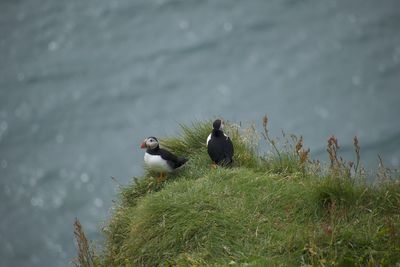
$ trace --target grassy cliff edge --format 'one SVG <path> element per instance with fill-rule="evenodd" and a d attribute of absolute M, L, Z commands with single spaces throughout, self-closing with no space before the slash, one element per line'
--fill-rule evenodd
<path fill-rule="evenodd" d="M 322 172 L 318 163 L 310 161 L 308 151 L 303 148 L 302 138 L 293 137 L 281 148 L 268 135 L 267 120 L 265 117 L 263 137 L 277 153 L 267 156 L 258 156 L 257 147 L 259 134 L 251 127 L 244 129 L 231 123 L 227 128 L 235 147 L 235 167 L 211 169 L 205 141 L 211 129 L 211 122 L 199 122 L 189 126 L 182 125 L 182 136 L 163 140 L 162 145 L 180 155 L 188 156 L 190 160 L 185 166 L 174 174 L 170 174 L 165 182 L 157 183 L 154 174 L 148 172 L 142 177 L 134 179 L 131 185 L 121 188 L 119 201 L 115 204 L 111 217 L 104 230 L 106 240 L 102 250 L 85 258 L 81 250 L 77 266 L 225 266 L 229 265 L 246 266 L 400 266 L 400 185 L 398 177 L 394 179 L 385 174 L 385 178 L 374 184 L 365 182 L 359 163 L 344 162 L 338 155 L 337 139 L 330 140 L 328 147 L 331 164 Z"/>

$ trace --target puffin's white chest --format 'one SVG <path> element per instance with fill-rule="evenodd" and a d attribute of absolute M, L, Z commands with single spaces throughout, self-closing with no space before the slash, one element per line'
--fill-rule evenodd
<path fill-rule="evenodd" d="M 206 143 L 208 147 L 208 144 L 211 139 L 212 133 L 210 133 L 207 138 L 207 139 Z"/>
<path fill-rule="evenodd" d="M 146 166 L 150 169 L 154 171 L 165 172 L 171 172 L 172 170 L 172 168 L 168 165 L 166 160 L 162 159 L 161 156 L 157 155 L 152 155 L 146 152 L 144 156 L 144 161 Z"/>

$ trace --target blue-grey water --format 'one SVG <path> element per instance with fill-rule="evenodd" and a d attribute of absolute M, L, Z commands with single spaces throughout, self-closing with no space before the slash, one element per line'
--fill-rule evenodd
<path fill-rule="evenodd" d="M 328 136 L 335 133 L 344 151 L 350 152 L 353 136 L 358 135 L 362 148 L 362 160 L 367 167 L 374 168 L 377 164 L 377 153 L 381 155 L 388 166 L 399 168 L 400 162 L 400 2 L 396 0 L 323 0 L 319 1 L 281 0 L 218 0 L 71 0 L 65 1 L 43 0 L 28 1 L 16 0 L 1 0 L 0 6 L 0 266 L 68 266 L 75 253 L 72 223 L 78 216 L 90 239 L 101 240 L 99 229 L 109 214 L 112 200 L 116 198 L 117 185 L 109 177 L 117 177 L 119 183 L 127 184 L 133 176 L 142 174 L 142 152 L 138 145 L 145 136 L 170 136 L 177 133 L 178 124 L 221 116 L 233 122 L 259 122 L 265 113 L 269 114 L 271 134 L 277 137 L 281 130 L 303 135 L 314 156 L 327 160 L 323 152 Z M 346 159 L 352 159 L 351 153 L 344 153 Z"/>

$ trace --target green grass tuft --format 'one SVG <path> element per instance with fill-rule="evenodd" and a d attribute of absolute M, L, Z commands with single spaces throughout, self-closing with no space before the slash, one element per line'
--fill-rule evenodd
<path fill-rule="evenodd" d="M 211 130 L 211 121 L 181 126 L 182 134 L 178 137 L 161 140 L 162 146 L 182 156 L 186 156 L 190 159 L 183 168 L 169 175 L 165 182 L 157 183 L 154 174 L 147 172 L 144 177 L 135 178 L 131 184 L 120 189 L 120 198 L 104 231 L 106 239 L 103 253 L 94 254 L 96 266 L 319 266 L 400 266 L 400 184 L 396 178 L 375 185 L 368 184 L 358 176 L 353 178 L 346 163 L 336 165 L 334 171 L 314 172 L 306 150 L 302 149 L 302 139 L 297 139 L 296 150 L 281 151 L 273 156 L 265 157 L 258 156 L 257 135 L 252 127 L 245 129 L 229 123 L 226 130 L 234 143 L 235 150 L 234 167 L 211 169 L 205 142 Z M 265 139 L 278 148 L 269 136 Z M 341 171 L 342 165 L 347 171 Z"/>

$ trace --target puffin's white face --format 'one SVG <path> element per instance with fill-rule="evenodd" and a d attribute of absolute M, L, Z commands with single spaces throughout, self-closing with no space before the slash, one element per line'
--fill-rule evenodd
<path fill-rule="evenodd" d="M 153 149 L 157 147 L 158 146 L 159 146 L 158 140 L 152 137 L 149 137 L 145 139 L 141 146 L 141 148 L 148 148 Z"/>
<path fill-rule="evenodd" d="M 221 120 L 221 124 L 219 130 L 221 130 L 221 132 L 224 128 L 224 124 L 223 120 Z"/>

